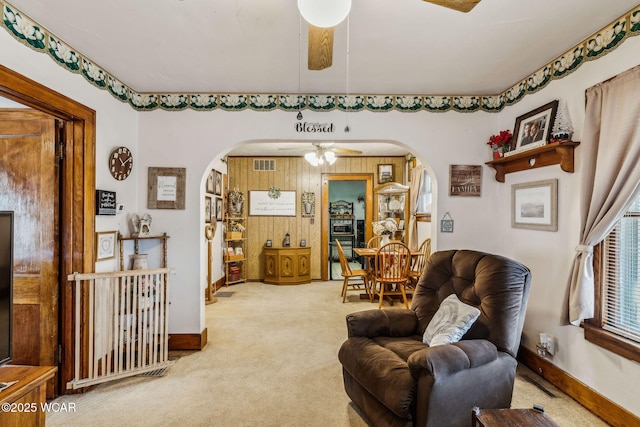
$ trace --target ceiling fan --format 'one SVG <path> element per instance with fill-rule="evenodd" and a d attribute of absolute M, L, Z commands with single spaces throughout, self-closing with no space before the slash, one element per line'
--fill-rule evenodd
<path fill-rule="evenodd" d="M 316 150 L 307 152 L 304 156 L 307 161 L 313 165 L 316 166 L 320 165 L 326 162 L 330 164 L 334 163 L 336 159 L 336 154 L 346 154 L 357 155 L 362 154 L 362 151 L 343 148 L 333 147 L 334 142 L 321 143 L 319 142 L 313 142 L 312 144 L 315 149 Z M 300 146 L 293 147 L 280 148 L 280 150 L 300 149 Z"/>
<path fill-rule="evenodd" d="M 350 10 L 352 0 L 298 0 L 298 7 L 301 14 L 308 23 L 308 70 L 321 70 L 332 66 L 333 46 L 334 27 L 346 18 Z M 471 11 L 481 0 L 422 0 L 424 1 L 465 13 Z"/>

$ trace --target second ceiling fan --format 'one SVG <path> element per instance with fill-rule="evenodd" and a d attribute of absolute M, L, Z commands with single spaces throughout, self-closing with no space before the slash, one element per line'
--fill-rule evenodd
<path fill-rule="evenodd" d="M 343 21 L 349 13 L 351 6 L 351 0 L 298 0 L 298 7 L 302 17 L 309 23 L 308 40 L 308 70 L 321 70 L 332 66 L 334 26 Z M 466 13 L 473 9 L 480 0 L 422 0 L 428 2 Z"/>

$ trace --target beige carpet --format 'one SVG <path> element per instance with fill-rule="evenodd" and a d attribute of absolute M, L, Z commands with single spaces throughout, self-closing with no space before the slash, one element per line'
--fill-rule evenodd
<path fill-rule="evenodd" d="M 203 351 L 175 353 L 176 363 L 161 377 L 135 377 L 101 385 L 84 394 L 59 397 L 56 402 L 75 405 L 75 411 L 47 414 L 47 424 L 51 426 L 265 426 L 350 426 L 355 427 L 367 425 L 345 394 L 337 354 L 340 345 L 346 337 L 345 315 L 354 311 L 376 308 L 372 303 L 360 299 L 352 292 L 344 305 L 339 294 L 342 282 L 334 281 L 295 286 L 277 286 L 254 283 L 236 285 L 220 291 L 233 293 L 206 307 L 206 313 L 209 342 Z M 590 426 L 606 425 L 527 369 L 520 368 L 512 407 L 525 408 L 539 403 L 560 426 Z M 548 397 L 539 386 L 559 397 Z"/>

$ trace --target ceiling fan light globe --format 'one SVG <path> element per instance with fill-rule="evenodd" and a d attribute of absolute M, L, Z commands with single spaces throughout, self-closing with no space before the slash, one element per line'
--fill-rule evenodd
<path fill-rule="evenodd" d="M 336 157 L 334 152 L 330 151 L 326 151 L 324 154 L 324 156 L 326 160 L 329 164 L 333 164 L 336 160 Z"/>
<path fill-rule="evenodd" d="M 305 160 L 309 162 L 311 165 L 316 166 L 318 165 L 318 159 L 315 152 L 309 152 L 304 155 Z"/>
<path fill-rule="evenodd" d="M 352 0 L 298 0 L 298 8 L 303 18 L 309 23 L 317 27 L 327 28 L 335 26 L 342 22 L 348 15 L 350 11 Z"/>

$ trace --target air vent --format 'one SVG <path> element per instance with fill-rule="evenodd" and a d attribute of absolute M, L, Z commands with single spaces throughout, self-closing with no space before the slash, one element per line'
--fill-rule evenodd
<path fill-rule="evenodd" d="M 254 171 L 275 171 L 276 169 L 276 164 L 275 159 L 254 159 L 253 168 Z"/>

